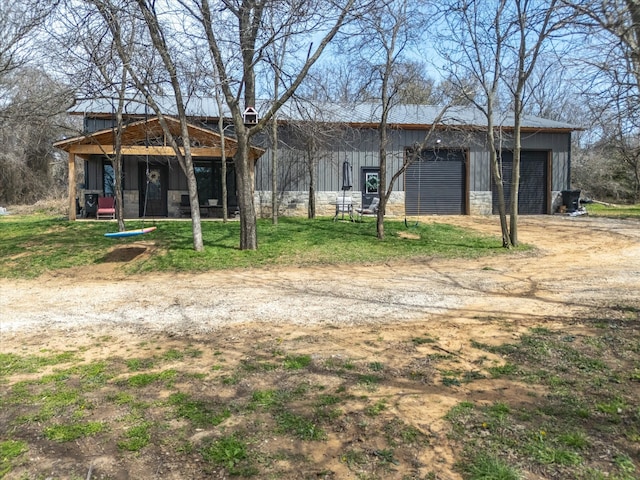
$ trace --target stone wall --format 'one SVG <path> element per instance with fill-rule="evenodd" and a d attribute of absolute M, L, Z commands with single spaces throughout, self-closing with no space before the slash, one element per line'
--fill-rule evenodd
<path fill-rule="evenodd" d="M 279 200 L 279 214 L 282 216 L 307 216 L 308 212 L 308 192 L 298 191 L 290 191 L 288 192 L 281 192 Z M 337 200 L 343 198 L 343 191 L 324 191 L 316 193 L 316 216 L 331 216 L 335 215 L 336 207 L 335 205 Z M 255 193 L 255 202 L 257 215 L 263 218 L 267 218 L 271 216 L 271 191 L 260 191 Z M 387 217 L 404 216 L 404 204 L 405 196 L 404 192 L 392 192 L 387 208 Z M 345 197 L 351 197 L 354 208 L 361 208 L 362 198 L 361 192 L 348 191 L 344 193 Z"/>
<path fill-rule="evenodd" d="M 492 215 L 492 191 L 470 191 L 469 194 L 469 215 Z"/>

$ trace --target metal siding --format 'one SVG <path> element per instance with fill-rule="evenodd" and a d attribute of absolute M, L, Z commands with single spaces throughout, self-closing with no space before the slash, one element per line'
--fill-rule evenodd
<path fill-rule="evenodd" d="M 407 215 L 436 214 L 464 214 L 466 202 L 465 181 L 465 155 L 463 151 L 441 150 L 432 152 L 428 151 L 423 158 L 409 166 L 406 172 L 405 191 L 405 211 Z"/>
<path fill-rule="evenodd" d="M 317 183 L 316 187 L 318 191 L 338 191 L 340 187 L 339 168 L 343 161 L 348 159 L 355 173 L 362 167 L 378 165 L 378 137 L 376 129 L 362 130 L 346 130 L 332 137 L 332 143 L 320 158 L 317 169 Z M 441 140 L 440 147 L 447 149 L 469 148 L 468 173 L 468 189 L 472 191 L 492 191 L 492 180 L 489 154 L 486 148 L 486 137 L 484 132 L 465 132 L 445 131 L 435 133 L 431 139 L 434 145 L 437 139 Z M 522 135 L 523 150 L 552 150 L 551 179 L 553 190 L 563 190 L 567 184 L 568 168 L 568 148 L 570 135 L 566 133 L 537 133 Z M 292 147 L 279 149 L 280 157 L 278 172 L 281 188 L 289 191 L 296 190 L 307 190 L 309 181 L 305 163 L 305 153 Z M 387 152 L 387 182 L 402 167 L 405 148 L 423 141 L 427 131 L 407 130 L 390 130 Z M 259 161 L 256 170 L 256 189 L 261 190 L 270 190 L 271 159 L 270 149 Z M 279 136 L 283 145 L 294 145 L 287 133 L 284 129 Z M 402 191 L 405 183 L 404 174 L 400 176 L 393 190 Z M 504 148 L 510 148 L 513 142 L 511 137 L 505 135 L 502 140 Z M 360 189 L 359 175 L 354 175 L 354 189 Z"/>
<path fill-rule="evenodd" d="M 520 178 L 518 193 L 518 214 L 547 214 L 547 175 L 548 151 L 521 151 Z M 510 213 L 511 186 L 510 182 L 513 166 L 513 153 L 507 151 L 502 153 L 504 191 L 507 213 Z M 492 194 L 494 215 L 498 213 L 498 199 L 497 190 L 495 187 Z"/>

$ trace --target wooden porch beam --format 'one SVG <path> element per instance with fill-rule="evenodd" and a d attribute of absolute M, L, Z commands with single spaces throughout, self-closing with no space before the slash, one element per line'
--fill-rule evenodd
<path fill-rule="evenodd" d="M 68 173 L 69 215 L 69 221 L 76 221 L 76 204 L 75 200 L 76 196 L 76 180 L 75 159 L 76 155 L 72 152 L 69 152 L 68 157 Z"/>
<path fill-rule="evenodd" d="M 148 155 L 153 156 L 162 156 L 175 157 L 175 153 L 172 147 L 158 146 L 129 146 L 127 147 L 122 147 L 121 151 L 122 155 L 127 155 L 144 156 Z M 115 155 L 113 145 L 99 145 L 81 144 L 79 145 L 74 145 L 69 148 L 69 152 L 78 155 Z M 220 147 L 192 147 L 191 152 L 193 157 L 222 157 L 222 151 Z M 233 156 L 236 151 L 228 149 L 227 156 Z"/>

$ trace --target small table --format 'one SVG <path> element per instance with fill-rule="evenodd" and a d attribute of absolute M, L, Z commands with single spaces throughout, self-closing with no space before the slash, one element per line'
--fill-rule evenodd
<path fill-rule="evenodd" d="M 200 208 L 201 212 L 206 212 L 203 216 L 209 217 L 212 218 L 217 218 L 222 216 L 222 205 L 200 205 Z"/>

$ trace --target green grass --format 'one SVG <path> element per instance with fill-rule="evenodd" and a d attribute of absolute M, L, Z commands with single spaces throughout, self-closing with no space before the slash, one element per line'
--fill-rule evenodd
<path fill-rule="evenodd" d="M 420 239 L 401 238 L 398 233 L 407 229 L 401 221 L 385 221 L 386 237 L 384 241 L 377 240 L 375 223 L 333 222 L 329 217 L 312 220 L 297 218 L 281 218 L 277 226 L 269 220 L 258 220 L 259 249 L 255 251 L 239 251 L 239 222 L 202 222 L 202 228 L 205 247 L 203 252 L 194 252 L 190 222 L 164 221 L 155 223 L 158 229 L 146 238 L 159 248 L 149 256 L 128 262 L 126 268 L 130 272 L 185 271 L 205 271 L 217 269 L 260 267 L 275 265 L 297 265 L 383 262 L 394 259 L 441 257 L 472 257 L 505 252 L 497 236 L 482 236 L 450 225 L 433 223 L 420 225 L 412 230 Z M 115 246 L 134 243 L 137 238 L 116 240 L 105 238 L 103 234 L 114 229 L 115 224 L 107 222 L 69 222 L 65 219 L 38 215 L 0 217 L 0 278 L 34 278 L 48 271 L 78 266 L 99 264 L 109 260 L 109 250 Z M 127 221 L 127 228 L 139 228 L 143 223 L 139 221 Z"/>
<path fill-rule="evenodd" d="M 302 415 L 294 413 L 290 411 L 283 410 L 276 415 L 277 431 L 280 433 L 290 434 L 302 440 L 323 440 L 326 438 L 326 434 L 322 428 L 313 420 Z"/>
<path fill-rule="evenodd" d="M 78 423 L 62 424 L 56 424 L 45 428 L 43 432 L 45 437 L 50 440 L 57 442 L 70 442 L 88 436 L 92 436 L 105 431 L 106 425 L 101 422 L 76 422 Z"/>
<path fill-rule="evenodd" d="M 595 216 L 612 217 L 635 218 L 640 218 L 640 204 L 630 205 L 626 205 L 608 206 L 594 203 L 592 204 L 587 204 L 585 207 L 589 215 Z"/>
<path fill-rule="evenodd" d="M 64 352 L 47 355 L 33 355 L 21 356 L 14 354 L 6 353 L 0 353 L 0 377 L 17 373 L 34 373 L 39 371 L 45 367 L 59 364 L 72 362 L 75 358 L 77 352 L 71 351 Z"/>
<path fill-rule="evenodd" d="M 311 364 L 311 355 L 287 355 L 283 361 L 283 365 L 285 369 L 290 370 L 297 370 L 305 368 Z"/>
<path fill-rule="evenodd" d="M 223 467 L 228 470 L 231 475 L 237 475 L 252 476 L 253 470 L 250 466 L 248 460 L 249 455 L 248 451 L 248 447 L 245 441 L 233 435 L 228 435 L 214 441 L 200 451 L 202 456 L 205 461 L 217 466 Z"/>
<path fill-rule="evenodd" d="M 547 392 L 541 396 L 531 391 L 532 404 L 528 407 L 520 403 L 497 402 L 492 404 L 461 403 L 452 408 L 446 416 L 452 427 L 452 438 L 465 443 L 463 458 L 458 467 L 470 479 L 521 478 L 515 466 L 536 472 L 545 478 L 638 478 L 634 461 L 615 460 L 631 458 L 625 452 L 640 439 L 636 423 L 640 418 L 637 387 L 628 367 L 638 364 L 638 313 L 626 314 L 627 310 L 611 307 L 606 314 L 611 318 L 609 331 L 590 335 L 536 328 L 521 336 L 517 342 L 496 346 L 471 341 L 471 347 L 500 355 L 505 367 L 490 367 L 486 369 L 493 375 L 516 382 L 523 388 L 536 386 Z M 600 475 L 600 466 L 592 461 L 606 444 L 606 457 L 610 468 L 608 477 Z M 582 320 L 595 326 L 603 322 L 598 316 Z M 514 365 L 518 368 L 505 368 Z"/>
<path fill-rule="evenodd" d="M 197 427 L 201 427 L 214 426 L 218 425 L 231 416 L 231 413 L 227 407 L 214 406 L 203 401 L 190 399 L 190 396 L 182 393 L 173 393 L 169 399 L 169 403 L 175 407 L 177 417 L 187 419 Z"/>
<path fill-rule="evenodd" d="M 522 478 L 518 471 L 501 460 L 490 455 L 486 454 L 481 454 L 473 458 L 469 463 L 465 465 L 463 469 L 467 476 L 466 478 L 470 480 L 518 480 Z"/>
<path fill-rule="evenodd" d="M 345 331 L 325 330 L 326 339 L 287 338 L 277 331 L 264 334 L 261 342 L 251 333 L 231 345 L 223 334 L 200 339 L 173 339 L 157 347 L 158 355 L 144 362 L 135 346 L 122 357 L 110 357 L 98 339 L 74 353 L 39 350 L 33 345 L 27 354 L 7 356 L 0 401 L 0 470 L 5 476 L 43 478 L 52 474 L 28 460 L 37 451 L 46 466 L 63 451 L 86 460 L 82 448 L 96 444 L 106 451 L 119 452 L 121 464 L 136 469 L 148 458 L 162 458 L 189 471 L 201 471 L 213 478 L 323 478 L 331 461 L 341 462 L 354 478 L 439 478 L 435 472 L 417 475 L 418 469 L 430 468 L 415 460 L 446 441 L 461 479 L 523 479 L 534 474 L 542 478 L 567 478 L 635 480 L 640 472 L 636 453 L 640 438 L 639 383 L 634 373 L 640 369 L 639 309 L 617 305 L 578 320 L 584 328 L 532 328 L 504 345 L 489 345 L 474 341 L 461 346 L 461 356 L 475 349 L 483 361 L 464 364 L 450 354 L 427 358 L 414 326 L 406 328 L 400 341 L 385 342 L 378 328 L 358 338 L 373 350 L 354 359 L 335 353 L 336 341 Z M 433 433 L 423 417 L 405 416 L 406 406 L 425 405 L 422 394 L 435 394 L 458 400 L 445 416 L 450 428 Z M 427 365 L 434 373 L 425 377 L 407 375 L 419 365 Z M 80 471 L 59 471 L 56 478 L 83 478 Z M 500 372 L 496 381 L 489 372 L 498 365 L 518 365 Z M 224 360 L 225 372 L 211 371 L 211 363 Z M 464 389 L 438 379 L 465 380 Z M 171 361 L 171 369 L 159 370 L 158 365 Z M 397 346 L 407 347 L 399 357 Z M 267 369 L 265 359 L 273 360 Z"/>
<path fill-rule="evenodd" d="M 148 445 L 151 439 L 150 429 L 152 424 L 148 422 L 144 422 L 128 429 L 124 435 L 124 439 L 118 442 L 118 447 L 123 450 L 130 451 L 139 451 L 147 445 Z"/>
<path fill-rule="evenodd" d="M 163 382 L 168 385 L 172 384 L 177 374 L 176 370 L 166 370 L 166 371 L 155 373 L 142 373 L 129 377 L 126 382 L 130 388 L 139 388 L 147 386 L 157 382 Z"/>
<path fill-rule="evenodd" d="M 4 441 L 0 441 L 0 478 L 4 477 L 7 473 L 11 471 L 14 460 L 19 457 L 28 450 L 28 446 L 24 441 L 6 440 Z"/>

